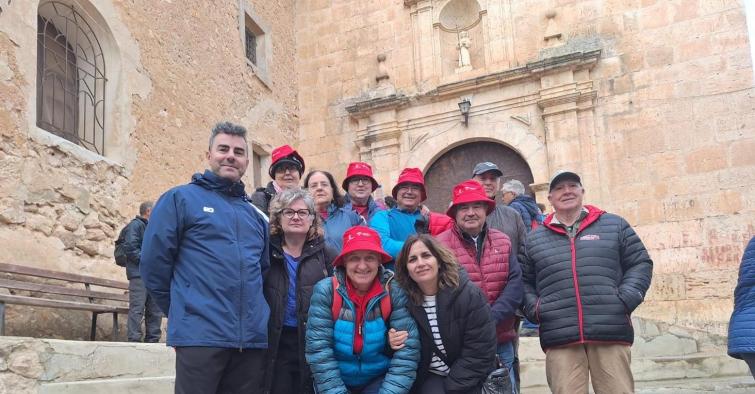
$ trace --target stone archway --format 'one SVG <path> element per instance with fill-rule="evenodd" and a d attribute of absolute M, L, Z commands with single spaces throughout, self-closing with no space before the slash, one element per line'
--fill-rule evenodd
<path fill-rule="evenodd" d="M 426 204 L 432 211 L 445 212 L 451 199 L 451 192 L 455 184 L 471 177 L 472 169 L 477 162 L 489 161 L 495 163 L 503 171 L 502 183 L 511 179 L 518 179 L 525 185 L 528 194 L 532 195 L 529 185 L 533 182 L 533 175 L 527 162 L 514 150 L 502 144 L 488 141 L 477 141 L 468 143 L 455 147 L 441 155 L 428 167 L 425 176 L 428 197 Z"/>

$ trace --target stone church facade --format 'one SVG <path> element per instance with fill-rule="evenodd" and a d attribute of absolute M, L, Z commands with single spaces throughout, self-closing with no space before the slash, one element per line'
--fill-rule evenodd
<path fill-rule="evenodd" d="M 270 149 L 286 142 L 297 147 L 311 168 L 329 169 L 340 179 L 349 161 L 370 161 L 384 190 L 389 191 L 402 167 L 418 167 L 426 172 L 431 206 L 438 211 L 449 201 L 451 185 L 470 176 L 472 164 L 486 159 L 500 164 L 506 178 L 521 179 L 540 202 L 547 203 L 547 181 L 554 170 L 568 168 L 582 173 L 587 202 L 623 216 L 639 231 L 655 262 L 654 282 L 638 316 L 723 333 L 731 310 L 731 296 L 743 247 L 755 233 L 755 90 L 744 3 L 735 1 L 449 0 L 316 0 L 207 2 L 198 0 L 124 3 L 107 0 L 0 1 L 0 91 L 5 105 L 0 114 L 0 242 L 6 250 L 0 261 L 126 280 L 112 260 L 112 241 L 142 200 L 151 199 L 203 168 L 208 132 L 214 122 L 228 119 L 249 128 L 254 155 L 245 183 L 264 184 Z M 86 316 L 71 320 L 69 311 L 44 312 L 50 327 L 39 326 L 33 314 L 9 308 L 9 332 L 20 332 L 35 324 L 40 335 L 73 337 L 86 335 Z M 86 91 L 61 100 L 45 75 L 52 75 L 64 92 Z M 69 31 L 96 38 L 98 45 L 82 44 Z M 56 58 L 75 65 L 74 71 L 43 60 Z"/>

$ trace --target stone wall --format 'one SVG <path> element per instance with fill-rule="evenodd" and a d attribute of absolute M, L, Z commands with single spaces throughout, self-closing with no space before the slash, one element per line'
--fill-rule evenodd
<path fill-rule="evenodd" d="M 296 26 L 300 96 L 300 149 L 313 167 L 324 167 L 343 177 L 347 162 L 361 158 L 373 163 L 384 190 L 390 190 L 401 166 L 418 166 L 426 170 L 445 151 L 471 141 L 491 141 L 512 147 L 530 164 L 539 201 L 546 202 L 544 186 L 553 170 L 566 167 L 581 171 L 587 192 L 586 201 L 623 216 L 639 231 L 655 262 L 655 278 L 646 302 L 637 312 L 640 316 L 724 333 L 731 309 L 731 297 L 744 244 L 755 234 L 755 130 L 753 76 L 743 2 L 739 1 L 515 1 L 495 0 L 481 1 L 480 21 L 473 29 L 484 29 L 482 43 L 477 30 L 470 34 L 473 46 L 484 46 L 482 53 L 472 54 L 472 68 L 448 73 L 448 54 L 440 17 L 449 0 L 382 0 L 367 3 L 312 1 L 298 3 Z M 462 97 L 472 97 L 468 127 L 462 124 L 457 104 Z M 376 61 L 379 54 L 385 54 L 385 62 Z"/>
<path fill-rule="evenodd" d="M 170 187 L 188 182 L 192 173 L 205 169 L 205 156 L 210 128 L 216 121 L 229 120 L 248 127 L 250 141 L 262 155 L 276 145 L 293 142 L 297 129 L 297 89 L 288 79 L 294 71 L 293 1 L 274 2 L 253 1 L 213 3 L 199 0 L 175 2 L 124 2 L 79 0 L 70 2 L 95 25 L 105 52 L 109 88 L 114 92 L 105 105 L 111 110 L 106 118 L 107 140 L 103 157 L 36 127 L 37 1 L 7 2 L 0 12 L 0 96 L 4 97 L 0 115 L 0 244 L 4 245 L 0 261 L 126 281 L 124 270 L 113 263 L 113 242 L 121 228 L 137 214 L 139 202 L 156 199 Z M 88 330 L 88 314 L 69 311 L 32 310 L 11 305 L 8 309 L 8 333 L 69 338 L 86 338 Z M 264 23 L 271 41 L 269 78 L 264 84 L 246 63 L 239 23 L 241 9 L 247 9 Z M 251 165 L 244 182 L 253 184 Z"/>

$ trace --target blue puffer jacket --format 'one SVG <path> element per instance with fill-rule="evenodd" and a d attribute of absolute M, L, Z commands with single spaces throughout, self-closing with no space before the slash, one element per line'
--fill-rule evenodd
<path fill-rule="evenodd" d="M 363 217 L 365 222 L 369 222 L 376 213 L 385 210 L 379 206 L 370 195 L 367 204 L 367 217 Z M 346 203 L 344 206 L 345 210 L 353 211 L 352 203 L 348 194 L 343 197 Z"/>
<path fill-rule="evenodd" d="M 538 224 L 542 224 L 544 219 L 542 213 L 538 207 L 536 201 L 531 197 L 527 195 L 517 195 L 509 205 L 512 208 L 516 209 L 521 216 L 524 224 L 528 232 L 532 230 L 532 220 L 536 221 Z"/>
<path fill-rule="evenodd" d="M 343 235 L 346 230 L 356 225 L 365 224 L 361 216 L 352 210 L 344 208 L 340 208 L 332 203 L 328 208 L 328 218 L 323 221 L 326 245 L 335 251 L 340 254 L 343 246 L 342 241 Z"/>
<path fill-rule="evenodd" d="M 741 353 L 755 353 L 755 236 L 749 242 L 744 252 L 739 271 L 739 275 L 737 284 L 734 294 L 734 309 L 730 319 L 728 335 L 728 354 L 733 357 L 737 358 L 741 358 Z"/>
<path fill-rule="evenodd" d="M 378 377 L 385 375 L 380 391 L 381 394 L 391 394 L 408 393 L 413 384 L 420 355 L 419 335 L 414 321 L 405 307 L 408 299 L 405 293 L 393 279 L 393 273 L 381 267 L 378 275 L 383 285 L 389 283 L 392 311 L 390 318 L 390 327 L 408 331 L 409 335 L 404 348 L 393 353 L 392 357 L 388 352 L 387 335 L 388 328 L 383 320 L 379 306 L 379 300 L 386 295 L 385 291 L 370 301 L 365 316 L 365 322 L 362 327 L 364 342 L 363 351 L 358 355 L 354 354 L 353 349 L 355 308 L 347 295 L 344 268 L 337 268 L 335 274 L 340 283 L 338 291 L 343 299 L 343 306 L 338 320 L 334 322 L 332 316 L 333 286 L 330 278 L 325 278 L 316 284 L 310 304 L 306 336 L 306 359 L 310 366 L 319 394 L 349 394 L 346 386 L 353 387 L 363 386 Z"/>
<path fill-rule="evenodd" d="M 140 271 L 145 286 L 161 309 L 168 314 L 167 345 L 172 346 L 202 346 L 232 348 L 267 348 L 267 328 L 269 309 L 263 294 L 262 275 L 269 265 L 267 223 L 245 197 L 244 186 L 241 182 L 232 183 L 207 170 L 204 174 L 195 174 L 190 184 L 176 187 L 163 194 L 154 207 L 144 237 L 140 262 Z"/>
<path fill-rule="evenodd" d="M 369 226 L 377 231 L 381 239 L 383 249 L 395 259 L 396 259 L 406 239 L 411 235 L 416 233 L 415 223 L 417 218 L 421 217 L 421 212 L 417 209 L 413 214 L 396 208 L 388 210 L 382 211 L 375 214 L 369 224 Z"/>

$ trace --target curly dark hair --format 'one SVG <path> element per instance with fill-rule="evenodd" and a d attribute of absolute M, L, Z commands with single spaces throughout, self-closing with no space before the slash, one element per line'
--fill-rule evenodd
<path fill-rule="evenodd" d="M 424 295 L 416 282 L 410 277 L 407 266 L 410 248 L 417 242 L 422 242 L 436 259 L 438 263 L 438 288 L 454 288 L 459 286 L 459 265 L 454 254 L 428 234 L 416 234 L 409 237 L 405 242 L 399 254 L 395 264 L 396 278 L 400 285 L 407 293 L 413 304 L 418 305 L 422 305 L 424 299 Z"/>
<path fill-rule="evenodd" d="M 309 188 L 308 184 L 310 179 L 314 174 L 319 173 L 325 175 L 329 182 L 331 186 L 333 197 L 332 203 L 333 201 L 336 206 L 340 208 L 345 205 L 345 201 L 343 195 L 342 195 L 332 174 L 326 171 L 320 170 L 311 170 L 306 176 L 303 183 L 303 188 Z"/>

